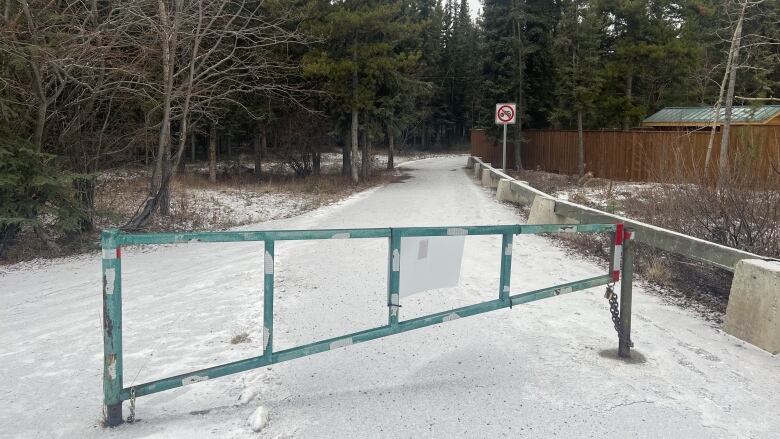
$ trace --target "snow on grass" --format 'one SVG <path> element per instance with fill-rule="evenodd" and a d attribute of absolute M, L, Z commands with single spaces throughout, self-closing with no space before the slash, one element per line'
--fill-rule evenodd
<path fill-rule="evenodd" d="M 263 406 L 259 406 L 253 413 L 248 420 L 251 428 L 255 432 L 259 432 L 265 428 L 268 424 L 270 418 L 268 410 Z"/>
<path fill-rule="evenodd" d="M 260 193 L 252 191 L 232 189 L 186 189 L 181 202 L 191 211 L 200 213 L 191 220 L 182 224 L 183 229 L 214 229 L 291 217 L 311 209 L 317 205 L 317 197 L 309 194 L 273 193 Z"/>

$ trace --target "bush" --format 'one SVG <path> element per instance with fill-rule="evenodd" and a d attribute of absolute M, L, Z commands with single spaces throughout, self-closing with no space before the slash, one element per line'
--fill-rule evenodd
<path fill-rule="evenodd" d="M 747 151 L 733 151 L 729 171 L 716 183 L 717 178 L 699 169 L 694 169 L 683 160 L 678 160 L 676 169 L 661 176 L 660 180 L 665 182 L 660 191 L 650 201 L 655 207 L 647 210 L 653 213 L 648 222 L 713 242 L 765 256 L 780 257 L 780 175 L 761 175 L 757 171 L 759 158 Z"/>
<path fill-rule="evenodd" d="M 0 260 L 5 259 L 9 250 L 15 243 L 20 233 L 26 230 L 32 231 L 50 246 L 56 246 L 48 233 L 52 231 L 57 234 L 71 233 L 77 231 L 84 216 L 74 199 L 73 181 L 80 176 L 60 171 L 54 163 L 54 156 L 36 151 L 29 142 L 7 131 L 0 129 Z"/>

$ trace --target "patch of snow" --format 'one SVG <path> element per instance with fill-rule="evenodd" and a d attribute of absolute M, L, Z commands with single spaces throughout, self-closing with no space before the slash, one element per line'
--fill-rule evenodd
<path fill-rule="evenodd" d="M 260 389 L 256 387 L 246 387 L 242 392 L 239 398 L 239 405 L 245 405 L 252 401 L 260 392 Z"/>
<path fill-rule="evenodd" d="M 252 430 L 255 432 L 259 432 L 265 428 L 268 424 L 270 418 L 268 410 L 263 406 L 259 406 L 253 413 L 249 418 L 248 421 Z"/>
<path fill-rule="evenodd" d="M 141 437 L 190 438 L 208 437 L 255 438 L 253 423 L 268 437 L 532 437 L 777 437 L 780 421 L 774 414 L 780 404 L 780 359 L 723 333 L 690 311 L 666 303 L 635 282 L 632 337 L 638 361 L 629 364 L 612 358 L 617 342 L 602 287 L 447 323 L 138 398 L 135 408 L 143 421 L 107 431 L 100 427 L 103 361 L 100 252 L 3 268 L 0 282 L 0 437 L 136 438 Z M 123 293 L 124 381 L 126 386 L 260 355 L 263 336 L 254 331 L 248 343 L 229 344 L 237 328 L 262 328 L 263 243 L 195 243 L 126 250 L 122 257 Z M 274 345 L 279 350 L 387 324 L 387 240 L 373 239 L 282 242 L 275 249 L 278 289 L 274 309 Z M 410 179 L 367 191 L 297 217 L 241 226 L 247 230 L 511 224 L 521 222 L 514 207 L 498 203 L 462 172 L 465 157 L 415 161 L 405 166 Z M 466 236 L 460 286 L 410 297 L 399 311 L 402 320 L 497 298 L 501 237 Z M 511 293 L 515 294 L 605 273 L 607 267 L 564 251 L 544 236 L 521 235 L 514 238 Z M 255 388 L 261 390 L 265 415 L 248 398 Z"/>

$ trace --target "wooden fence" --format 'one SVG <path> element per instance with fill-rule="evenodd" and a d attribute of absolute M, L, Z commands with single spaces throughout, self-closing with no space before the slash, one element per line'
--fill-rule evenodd
<path fill-rule="evenodd" d="M 667 181 L 681 174 L 688 176 L 703 172 L 710 132 L 652 131 L 602 131 L 588 130 L 584 132 L 585 169 L 596 177 L 625 181 Z M 564 174 L 578 174 L 578 153 L 577 132 L 565 130 L 526 130 L 524 134 L 524 140 L 521 154 L 524 168 Z M 778 176 L 773 169 L 772 164 L 780 170 L 780 126 L 753 126 L 749 127 L 734 127 L 730 137 L 730 160 L 732 167 L 748 163 L 751 173 L 763 180 L 778 181 Z M 501 141 L 489 137 L 485 130 L 475 129 L 471 131 L 471 154 L 497 167 L 502 165 Z M 719 157 L 720 133 L 715 134 L 710 171 L 710 176 L 714 175 Z M 507 143 L 507 167 L 514 168 L 514 145 Z"/>

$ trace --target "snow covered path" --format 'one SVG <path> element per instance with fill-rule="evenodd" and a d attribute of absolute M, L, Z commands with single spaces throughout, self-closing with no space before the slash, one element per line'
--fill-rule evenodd
<path fill-rule="evenodd" d="M 148 438 L 253 437 L 730 437 L 780 437 L 780 359 L 729 336 L 689 313 L 635 287 L 633 340 L 643 361 L 624 363 L 611 357 L 617 343 L 601 288 L 475 316 L 137 399 L 137 423 L 108 431 L 99 426 L 101 407 L 102 340 L 100 326 L 100 258 L 95 254 L 55 261 L 21 264 L 0 271 L 0 437 L 144 437 Z M 261 353 L 262 242 L 133 248 L 123 250 L 125 383 L 138 383 Z M 280 349 L 383 324 L 386 318 L 386 240 L 337 240 L 277 243 L 276 348 Z M 406 164 L 410 178 L 295 218 L 251 226 L 245 229 L 282 229 L 452 225 L 511 224 L 520 221 L 513 208 L 499 204 L 464 172 L 465 157 L 429 159 Z M 460 288 L 412 296 L 402 302 L 401 319 L 494 298 L 497 293 L 500 237 L 467 237 Z M 514 240 L 512 294 L 602 273 L 606 269 L 568 254 L 541 236 L 517 236 Z M 270 411 L 270 424 L 258 435 L 246 421 L 260 404 Z M 231 337 L 246 332 L 250 341 L 231 345 Z"/>

